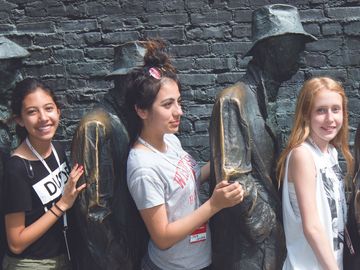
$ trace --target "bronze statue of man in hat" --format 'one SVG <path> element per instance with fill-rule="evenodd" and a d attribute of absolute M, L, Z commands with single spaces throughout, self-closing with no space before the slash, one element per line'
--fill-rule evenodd
<path fill-rule="evenodd" d="M 9 154 L 12 143 L 11 136 L 9 132 L 9 128 L 6 123 L 10 116 L 8 100 L 10 95 L 10 91 L 19 80 L 21 80 L 21 75 L 20 71 L 22 64 L 22 59 L 28 56 L 29 52 L 25 49 L 3 36 L 0 36 L 0 149 L 1 153 Z M 1 164 L 0 166 L 0 176 L 2 175 Z"/>
<path fill-rule="evenodd" d="M 128 190 L 126 182 L 126 165 L 129 143 L 129 139 L 125 114 L 126 110 L 124 103 L 126 92 L 125 84 L 127 73 L 134 68 L 143 65 L 143 60 L 146 50 L 143 42 L 129 42 L 115 48 L 114 53 L 114 70 L 107 77 L 114 80 L 114 88 L 107 92 L 102 101 L 89 113 L 82 118 L 73 137 L 71 153 L 72 162 L 84 165 L 84 174 L 80 181 L 86 181 L 87 187 L 79 196 L 75 206 L 75 211 L 78 227 L 80 231 L 77 250 L 80 258 L 80 269 L 95 270 L 127 270 L 140 269 L 140 261 L 146 249 L 148 240 L 146 229 Z"/>
<path fill-rule="evenodd" d="M 242 203 L 234 207 L 223 210 L 213 217 L 211 221 L 213 253 L 213 260 L 212 269 L 219 270 L 257 269 L 274 270 L 281 269 L 286 254 L 284 234 L 281 219 L 282 214 L 280 197 L 276 186 L 275 172 L 277 156 L 279 149 L 273 124 L 269 115 L 269 103 L 276 101 L 277 93 L 281 83 L 289 79 L 298 71 L 300 55 L 304 50 L 306 43 L 317 39 L 303 29 L 297 9 L 291 5 L 275 4 L 261 7 L 253 12 L 252 21 L 252 28 L 253 44 L 246 56 L 252 56 L 252 60 L 248 64 L 246 73 L 239 82 L 234 85 L 222 90 L 219 94 L 214 105 L 210 125 L 210 137 L 212 176 L 212 186 L 224 179 L 231 181 L 238 181 L 246 191 L 246 196 Z"/>
<path fill-rule="evenodd" d="M 21 78 L 20 70 L 22 65 L 22 59 L 28 56 L 29 52 L 25 49 L 12 41 L 3 36 L 0 36 L 0 201 L 2 203 L 3 177 L 3 162 L 9 155 L 13 145 L 15 145 L 15 141 L 12 137 L 9 126 L 6 124 L 10 116 L 10 111 L 8 102 L 10 91 L 13 87 Z M 5 238 L 4 224 L 1 206 L 1 203 L 0 204 L 0 256 L 0 260 L 1 262 L 4 254 L 5 244 L 6 243 Z M 0 269 L 2 269 L 1 263 L 0 265 Z"/>

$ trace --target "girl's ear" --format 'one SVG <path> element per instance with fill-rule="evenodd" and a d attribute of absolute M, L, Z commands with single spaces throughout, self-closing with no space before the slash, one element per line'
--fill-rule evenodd
<path fill-rule="evenodd" d="M 22 119 L 20 118 L 22 117 L 16 116 L 14 119 L 17 124 L 22 127 L 24 127 L 24 124 Z"/>
<path fill-rule="evenodd" d="M 138 116 L 143 120 L 145 120 L 148 116 L 148 111 L 145 109 L 143 109 L 139 108 L 136 104 L 135 106 L 135 110 Z"/>

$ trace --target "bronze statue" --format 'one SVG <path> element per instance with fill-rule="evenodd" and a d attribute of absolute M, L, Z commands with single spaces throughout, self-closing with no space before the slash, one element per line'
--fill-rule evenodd
<path fill-rule="evenodd" d="M 2 202 L 2 192 L 3 162 L 9 155 L 13 145 L 15 145 L 15 139 L 13 139 L 7 121 L 10 116 L 10 111 L 8 101 L 8 94 L 13 87 L 21 78 L 20 70 L 22 63 L 22 59 L 28 56 L 30 52 L 3 36 L 0 36 L 0 202 Z M 3 226 L 3 216 L 1 207 L 2 203 L 0 203 L 0 235 L 1 233 L 0 242 L 0 261 L 2 261 L 5 247 L 5 232 Z M 0 269 L 2 268 L 0 263 Z"/>
<path fill-rule="evenodd" d="M 352 184 L 352 192 L 349 205 L 348 212 L 347 228 L 349 237 L 346 242 L 347 245 L 344 248 L 344 269 L 349 270 L 355 270 L 359 269 L 360 263 L 360 123 L 359 123 L 356 131 L 354 143 L 354 158 L 355 158 L 353 175 Z"/>
<path fill-rule="evenodd" d="M 281 269 L 286 254 L 284 234 L 281 219 L 281 203 L 279 194 L 276 187 L 275 171 L 277 155 L 280 149 L 276 138 L 276 124 L 270 121 L 268 103 L 276 101 L 277 93 L 281 83 L 289 79 L 298 71 L 300 55 L 303 51 L 306 43 L 317 39 L 305 31 L 301 23 L 297 9 L 289 5 L 275 4 L 261 7 L 253 12 L 252 21 L 253 44 L 246 56 L 252 56 L 252 60 L 248 64 L 246 73 L 240 81 L 234 85 L 221 91 L 216 100 L 211 117 L 210 130 L 211 163 L 212 167 L 212 186 L 223 179 L 231 181 L 239 181 L 245 189 L 247 194 L 243 202 L 237 206 L 221 211 L 211 219 L 213 255 L 213 269 L 249 269 L 254 270 L 258 269 L 275 270 Z"/>
<path fill-rule="evenodd" d="M 113 79 L 115 87 L 106 94 L 101 102 L 94 110 L 83 117 L 72 140 L 72 159 L 74 163 L 83 164 L 85 172 L 82 181 L 87 182 L 87 188 L 80 194 L 75 206 L 75 212 L 81 238 L 78 242 L 83 245 L 76 249 L 81 252 L 80 269 L 126 270 L 139 269 L 142 256 L 146 249 L 148 238 L 146 230 L 128 190 L 126 182 L 126 165 L 129 143 L 129 139 L 125 117 L 126 109 L 124 103 L 126 89 L 125 82 L 128 71 L 143 64 L 143 58 L 146 50 L 141 42 L 130 42 L 115 48 L 115 54 L 114 71 L 108 75 L 108 78 Z"/>

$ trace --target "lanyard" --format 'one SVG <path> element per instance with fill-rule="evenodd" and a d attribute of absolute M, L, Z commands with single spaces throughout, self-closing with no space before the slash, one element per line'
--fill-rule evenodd
<path fill-rule="evenodd" d="M 40 160 L 43 165 L 47 170 L 54 180 L 56 178 L 54 175 L 54 173 L 50 168 L 46 162 L 43 158 L 36 150 L 31 144 L 28 138 L 27 136 L 25 141 L 27 145 L 34 155 Z M 67 238 L 66 233 L 67 227 L 67 216 L 65 212 L 63 215 L 63 222 L 64 228 L 63 230 L 65 242 L 69 259 L 70 261 L 70 255 L 69 251 Z M 55 148 L 51 142 L 51 148 L 57 162 L 59 169 L 61 164 L 60 163 L 59 157 Z M 48 210 L 46 206 L 44 206 L 44 207 L 45 212 L 49 211 Z M 64 183 L 63 181 L 61 186 L 64 187 Z M 64 190 L 61 190 L 62 194 L 63 194 Z"/>
<path fill-rule="evenodd" d="M 140 137 L 138 137 L 139 142 L 144 145 L 144 146 L 148 148 L 155 153 L 160 155 L 161 156 L 168 162 L 177 168 L 178 166 L 178 165 L 169 159 L 166 155 L 159 151 L 154 147 L 150 144 Z M 167 145 L 166 145 L 167 147 L 169 146 Z"/>

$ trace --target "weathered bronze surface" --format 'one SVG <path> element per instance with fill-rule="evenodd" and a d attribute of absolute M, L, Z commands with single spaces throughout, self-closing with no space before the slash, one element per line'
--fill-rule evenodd
<path fill-rule="evenodd" d="M 144 56 L 144 49 L 137 43 L 127 43 L 115 50 L 115 58 L 114 71 L 109 75 L 115 82 L 115 87 L 108 92 L 98 106 L 81 120 L 72 141 L 72 162 L 84 165 L 84 174 L 80 181 L 86 183 L 87 187 L 79 196 L 74 208 L 78 228 L 80 232 L 75 249 L 78 253 L 79 263 L 79 269 L 125 270 L 140 269 L 140 261 L 147 247 L 148 237 L 146 229 L 128 190 L 126 178 L 126 165 L 129 148 L 129 138 L 124 115 L 126 110 L 124 103 L 125 91 L 122 80 L 128 71 L 137 66 L 142 64 L 142 61 L 134 61 Z M 134 58 L 129 57 L 129 52 Z"/>
<path fill-rule="evenodd" d="M 286 255 L 285 241 L 281 218 L 282 214 L 281 208 L 280 195 L 276 187 L 275 170 L 279 147 L 276 134 L 276 125 L 273 121 L 274 117 L 269 114 L 269 102 L 274 103 L 281 83 L 291 78 L 297 71 L 299 67 L 300 55 L 304 48 L 305 43 L 317 39 L 303 30 L 296 8 L 288 5 L 268 5 L 254 11 L 253 18 L 253 46 L 247 54 L 254 57 L 248 65 L 246 74 L 238 83 L 221 91 L 216 99 L 211 118 L 210 129 L 210 139 L 212 172 L 211 187 L 221 180 L 238 181 L 247 192 L 244 201 L 235 207 L 223 209 L 211 219 L 213 255 L 212 269 L 248 269 L 255 270 L 259 269 L 274 270 L 281 269 Z"/>

